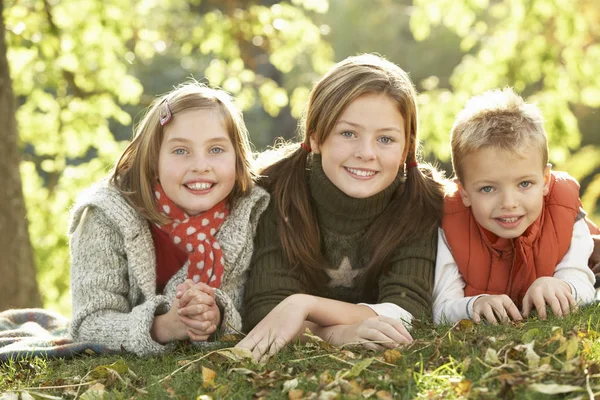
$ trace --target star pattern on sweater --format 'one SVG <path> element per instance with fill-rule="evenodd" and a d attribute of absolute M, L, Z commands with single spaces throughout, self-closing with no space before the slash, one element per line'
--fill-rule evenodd
<path fill-rule="evenodd" d="M 344 257 L 341 262 L 337 269 L 326 269 L 326 272 L 331 279 L 328 285 L 330 287 L 343 287 L 350 288 L 354 287 L 354 280 L 361 271 L 352 269 L 352 267 L 348 257 Z"/>

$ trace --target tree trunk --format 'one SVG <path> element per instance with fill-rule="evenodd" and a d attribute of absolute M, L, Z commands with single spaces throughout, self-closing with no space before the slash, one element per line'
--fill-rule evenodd
<path fill-rule="evenodd" d="M 4 5 L 4 0 L 0 0 L 0 122 L 0 175 L 2 184 L 0 190 L 0 311 L 12 308 L 40 307 L 42 303 L 36 279 L 36 269 L 28 231 L 28 225 L 20 175 L 20 159 L 15 111 L 15 104 L 7 57 L 7 48 L 5 34 L 5 26 L 3 17 Z"/>

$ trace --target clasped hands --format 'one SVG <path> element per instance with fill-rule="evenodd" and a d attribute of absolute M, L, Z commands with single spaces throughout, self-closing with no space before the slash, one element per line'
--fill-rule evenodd
<path fill-rule="evenodd" d="M 521 313 L 513 301 L 506 295 L 487 295 L 477 298 L 473 304 L 473 314 L 472 318 L 475 323 L 480 323 L 483 319 L 492 324 L 509 322 L 511 320 L 516 321 L 520 321 L 524 318 L 528 317 L 534 308 L 542 320 L 547 318 L 546 306 L 549 305 L 554 315 L 561 317 L 569 314 L 577 307 L 577 303 L 571 292 L 571 288 L 569 284 L 557 278 L 551 277 L 542 277 L 535 280 L 526 293 L 523 299 L 523 308 Z"/>
<path fill-rule="evenodd" d="M 159 342 L 164 343 L 177 340 L 206 341 L 219 325 L 221 318 L 220 311 L 216 303 L 214 289 L 203 283 L 195 283 L 190 278 L 183 283 L 177 286 L 175 296 L 172 301 L 170 310 L 165 314 L 156 317 L 153 327 L 153 337 Z"/>

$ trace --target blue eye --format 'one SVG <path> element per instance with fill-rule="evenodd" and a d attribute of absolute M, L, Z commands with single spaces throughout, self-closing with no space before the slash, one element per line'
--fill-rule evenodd
<path fill-rule="evenodd" d="M 220 154 L 225 152 L 225 150 L 223 148 L 219 147 L 213 147 L 215 148 L 211 148 L 209 151 L 210 154 Z"/>
<path fill-rule="evenodd" d="M 355 135 L 353 132 L 349 131 L 344 131 L 342 133 L 341 131 L 341 135 L 344 137 L 349 138 L 356 136 Z"/>
<path fill-rule="evenodd" d="M 390 144 L 394 142 L 394 139 L 391 137 L 387 136 L 383 136 L 379 138 L 379 141 L 383 144 Z"/>
<path fill-rule="evenodd" d="M 480 191 L 484 193 L 489 193 L 493 191 L 493 188 L 490 186 L 485 186 L 481 188 Z"/>
<path fill-rule="evenodd" d="M 178 148 L 174 150 L 173 153 L 177 155 L 184 155 L 188 152 L 186 150 L 181 148 Z"/>
<path fill-rule="evenodd" d="M 524 181 L 519 184 L 519 186 L 522 188 L 527 188 L 531 186 L 532 186 L 533 183 L 529 181 Z"/>

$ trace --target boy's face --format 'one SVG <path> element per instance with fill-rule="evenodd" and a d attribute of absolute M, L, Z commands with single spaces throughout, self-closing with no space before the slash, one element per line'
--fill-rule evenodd
<path fill-rule="evenodd" d="M 537 149 L 532 149 L 523 153 L 523 157 L 518 156 L 502 150 L 489 148 L 476 151 L 466 156 L 462 163 L 462 182 L 459 186 L 460 193 L 464 206 L 470 207 L 475 218 L 481 226 L 500 237 L 509 239 L 519 237 L 537 219 L 542 210 L 543 198 L 548 192 L 548 187 L 550 176 L 550 165 L 543 167 L 542 153 Z"/>

